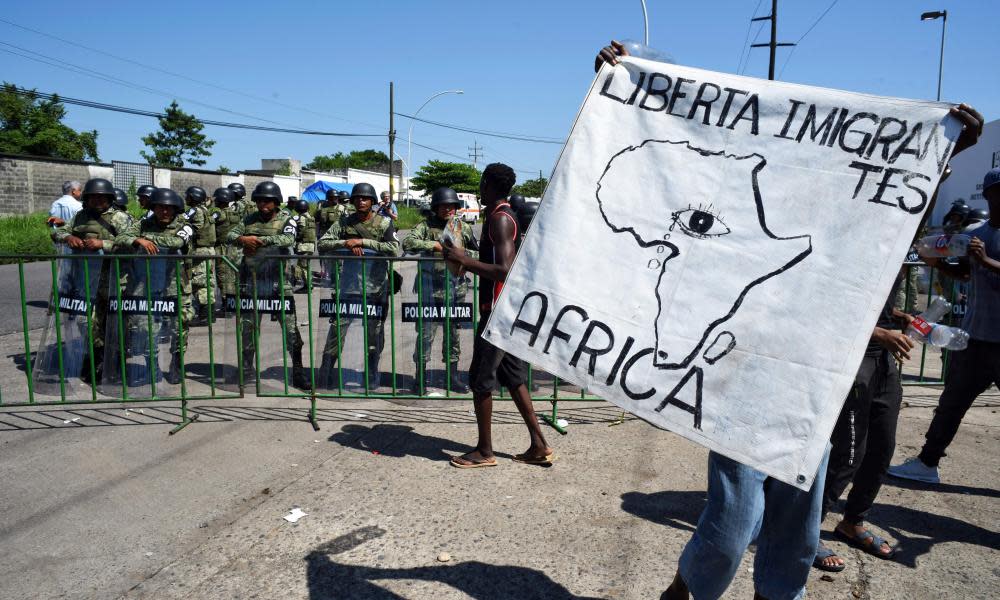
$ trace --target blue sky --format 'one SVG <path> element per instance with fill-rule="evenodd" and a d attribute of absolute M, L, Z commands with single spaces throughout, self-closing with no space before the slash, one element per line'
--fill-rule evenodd
<path fill-rule="evenodd" d="M 338 2 L 194 2 L 182 0 L 164 4 L 128 2 L 9 2 L 1 19 L 184 76 L 175 77 L 0 22 L 0 50 L 39 54 L 129 83 L 122 85 L 0 51 L 0 79 L 47 92 L 159 112 L 176 96 L 184 109 L 206 119 L 355 133 L 384 134 L 388 127 L 388 82 L 394 80 L 396 112 L 413 113 L 432 93 L 461 88 L 465 94 L 439 96 L 420 113 L 423 118 L 487 130 L 564 138 L 592 79 L 593 55 L 612 38 L 642 39 L 643 25 L 640 1 L 551 1 L 459 2 L 450 0 Z M 943 100 L 970 102 L 990 120 L 1000 117 L 1000 35 L 1000 3 L 993 0 L 839 0 L 817 25 L 816 21 L 833 0 L 781 0 L 779 8 L 779 41 L 797 41 L 815 24 L 789 58 L 789 49 L 779 49 L 777 62 L 782 80 L 883 95 L 933 99 L 936 91 L 941 21 L 920 22 L 921 11 L 948 9 Z M 748 28 L 750 16 L 768 14 L 770 0 L 718 0 L 698 2 L 647 0 L 650 16 L 650 45 L 669 52 L 679 63 L 724 72 L 737 72 L 747 36 L 753 39 L 760 24 Z M 329 138 L 206 127 L 207 134 L 217 142 L 206 167 L 259 168 L 261 158 L 292 156 L 306 162 L 316 155 L 371 147 L 388 150 L 386 138 Z M 550 173 L 561 146 L 490 138 L 417 123 L 412 140 L 464 158 L 476 139 L 486 162 L 504 161 L 518 169 L 519 179 Z M 157 128 L 155 119 L 69 106 L 68 123 L 77 129 L 98 129 L 101 159 L 140 160 L 141 137 Z M 741 71 L 746 75 L 767 77 L 767 49 L 752 50 Z M 454 160 L 449 156 L 413 147 L 413 169 L 433 158 Z M 397 118 L 397 152 L 405 160 L 408 119 Z M 768 41 L 766 23 L 756 41 Z"/>

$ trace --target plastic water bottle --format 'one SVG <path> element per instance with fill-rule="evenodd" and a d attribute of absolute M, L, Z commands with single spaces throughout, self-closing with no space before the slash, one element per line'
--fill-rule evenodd
<path fill-rule="evenodd" d="M 915 317 L 907 328 L 906 335 L 915 341 L 927 343 L 936 323 L 947 314 L 951 310 L 952 304 L 940 296 L 936 296 L 931 301 L 925 311 Z"/>
<path fill-rule="evenodd" d="M 925 237 L 918 241 L 916 245 L 917 252 L 924 257 L 932 257 L 936 258 L 947 257 L 957 257 L 966 256 L 971 237 L 964 234 L 945 234 L 941 235 L 934 235 Z"/>
<path fill-rule="evenodd" d="M 623 39 L 621 42 L 629 53 L 628 55 L 655 61 L 676 64 L 672 56 L 669 54 L 654 48 L 649 47 L 638 41 L 631 39 Z"/>
<path fill-rule="evenodd" d="M 949 350 L 956 351 L 963 350 L 967 348 L 970 337 L 968 333 L 961 329 L 938 324 L 932 329 L 928 342 L 933 346 Z"/>

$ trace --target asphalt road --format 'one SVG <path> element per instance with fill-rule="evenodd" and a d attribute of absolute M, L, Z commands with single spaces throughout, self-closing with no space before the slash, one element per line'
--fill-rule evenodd
<path fill-rule="evenodd" d="M 51 267 L 49 262 L 24 263 L 25 298 L 27 302 L 27 313 L 29 329 L 35 329 L 44 326 L 46 318 L 46 308 L 51 288 Z M 23 331 L 23 318 L 21 310 L 21 292 L 18 265 L 0 265 L 0 308 L 0 335 Z"/>

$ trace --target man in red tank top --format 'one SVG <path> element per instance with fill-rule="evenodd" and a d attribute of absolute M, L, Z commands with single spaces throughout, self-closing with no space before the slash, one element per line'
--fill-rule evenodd
<path fill-rule="evenodd" d="M 463 249 L 444 247 L 445 260 L 481 277 L 478 300 L 481 314 L 474 341 L 473 355 L 470 367 L 470 382 L 478 428 L 479 443 L 472 452 L 451 458 L 451 465 L 460 468 L 494 467 L 497 463 L 493 452 L 491 432 L 492 394 L 498 384 L 507 388 L 529 430 L 530 445 L 527 451 L 514 457 L 514 461 L 532 464 L 550 464 L 554 456 L 553 450 L 547 445 L 535 414 L 526 383 L 528 371 L 527 363 L 484 340 L 482 334 L 513 261 L 520 235 L 516 216 L 506 199 L 515 182 L 515 174 L 509 166 L 499 163 L 487 165 L 481 178 L 480 195 L 484 205 L 485 215 L 479 261 L 467 256 Z"/>

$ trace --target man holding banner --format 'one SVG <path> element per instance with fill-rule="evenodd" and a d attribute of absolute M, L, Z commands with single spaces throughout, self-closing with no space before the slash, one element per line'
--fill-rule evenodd
<path fill-rule="evenodd" d="M 886 298 L 952 151 L 974 136 L 971 114 L 940 103 L 885 98 L 722 74 L 632 57 L 615 41 L 597 56 L 598 74 L 557 164 L 535 222 L 507 276 L 484 333 L 497 346 L 598 394 L 656 426 L 668 429 L 709 448 L 708 502 L 664 598 L 719 598 L 728 586 L 748 545 L 756 538 L 754 584 L 758 598 L 801 598 L 817 548 L 828 441 Z M 574 255 L 586 277 L 569 277 L 562 248 L 587 238 Z"/>

